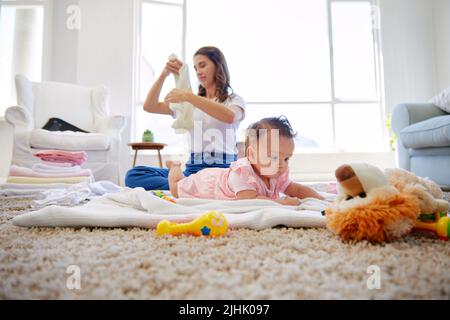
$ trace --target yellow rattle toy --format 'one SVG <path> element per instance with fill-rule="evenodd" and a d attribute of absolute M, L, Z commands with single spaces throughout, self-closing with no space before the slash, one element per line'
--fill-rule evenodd
<path fill-rule="evenodd" d="M 176 235 L 185 234 L 189 234 L 197 236 L 211 236 L 211 237 L 224 235 L 227 232 L 228 224 L 227 220 L 223 214 L 219 212 L 215 211 L 210 211 L 204 214 L 203 214 L 194 220 L 188 223 L 181 223 L 171 222 L 167 220 L 163 220 L 159 222 L 156 229 L 156 233 L 158 236 L 167 234 Z"/>
<path fill-rule="evenodd" d="M 415 225 L 414 229 L 434 232 L 438 237 L 439 239 L 448 241 L 450 236 L 450 217 L 448 217 L 446 213 L 437 213 L 433 214 L 424 214 L 420 215 L 419 220 Z"/>

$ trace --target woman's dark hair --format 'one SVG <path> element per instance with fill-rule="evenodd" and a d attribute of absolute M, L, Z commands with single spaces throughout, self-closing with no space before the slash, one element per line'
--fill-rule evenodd
<path fill-rule="evenodd" d="M 275 117 L 265 118 L 252 124 L 247 128 L 247 132 L 245 142 L 245 153 L 249 147 L 250 133 L 255 134 L 257 139 L 259 139 L 260 135 L 268 130 L 275 129 L 279 130 L 279 136 L 290 138 L 295 138 L 296 134 L 293 129 L 288 119 L 284 116 Z"/>
<path fill-rule="evenodd" d="M 210 46 L 199 48 L 193 56 L 202 55 L 206 56 L 215 64 L 216 68 L 215 82 L 216 84 L 216 91 L 215 95 L 219 100 L 220 102 L 224 102 L 229 96 L 229 90 L 233 91 L 230 85 L 230 76 L 228 68 L 225 57 L 221 51 L 218 48 Z M 199 85 L 198 95 L 206 97 L 206 89 L 201 85 Z"/>

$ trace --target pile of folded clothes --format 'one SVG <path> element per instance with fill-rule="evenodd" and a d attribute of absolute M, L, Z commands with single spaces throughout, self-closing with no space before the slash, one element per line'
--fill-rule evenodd
<path fill-rule="evenodd" d="M 35 156 L 42 160 L 29 168 L 13 165 L 12 165 L 6 182 L 12 184 L 35 185 L 43 185 L 44 187 L 48 184 L 74 184 L 82 182 L 94 182 L 94 178 L 91 169 L 82 169 L 81 166 L 87 159 L 87 155 L 85 151 L 76 152 L 72 152 L 56 150 L 47 150 L 36 153 Z"/>
<path fill-rule="evenodd" d="M 34 199 L 31 203 L 31 208 L 34 210 L 50 205 L 71 206 L 75 206 L 108 193 L 120 192 L 123 188 L 109 181 L 102 181 L 94 182 L 94 178 L 91 170 L 82 168 L 83 163 L 87 160 L 87 155 L 85 151 L 77 152 L 71 152 L 55 150 L 47 150 L 34 154 L 40 160 L 28 168 L 15 165 L 12 165 L 6 183 L 0 185 L 0 197 L 11 198 L 27 198 Z"/>

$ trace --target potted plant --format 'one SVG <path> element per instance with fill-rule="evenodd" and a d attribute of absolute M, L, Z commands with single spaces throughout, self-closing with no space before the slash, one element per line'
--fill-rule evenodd
<path fill-rule="evenodd" d="M 144 131 L 142 139 L 142 142 L 154 142 L 154 136 L 152 131 L 147 129 L 147 130 Z"/>

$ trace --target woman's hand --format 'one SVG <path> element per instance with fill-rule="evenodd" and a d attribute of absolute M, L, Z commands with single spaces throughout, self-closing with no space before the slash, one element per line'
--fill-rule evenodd
<path fill-rule="evenodd" d="M 170 75 L 171 73 L 179 75 L 179 71 L 183 64 L 179 59 L 172 59 L 174 60 L 169 60 L 166 64 L 165 68 L 163 70 L 163 75 L 166 77 Z"/>
<path fill-rule="evenodd" d="M 190 93 L 189 91 L 178 89 L 174 89 L 168 93 L 164 101 L 167 103 L 179 103 L 187 101 Z"/>

